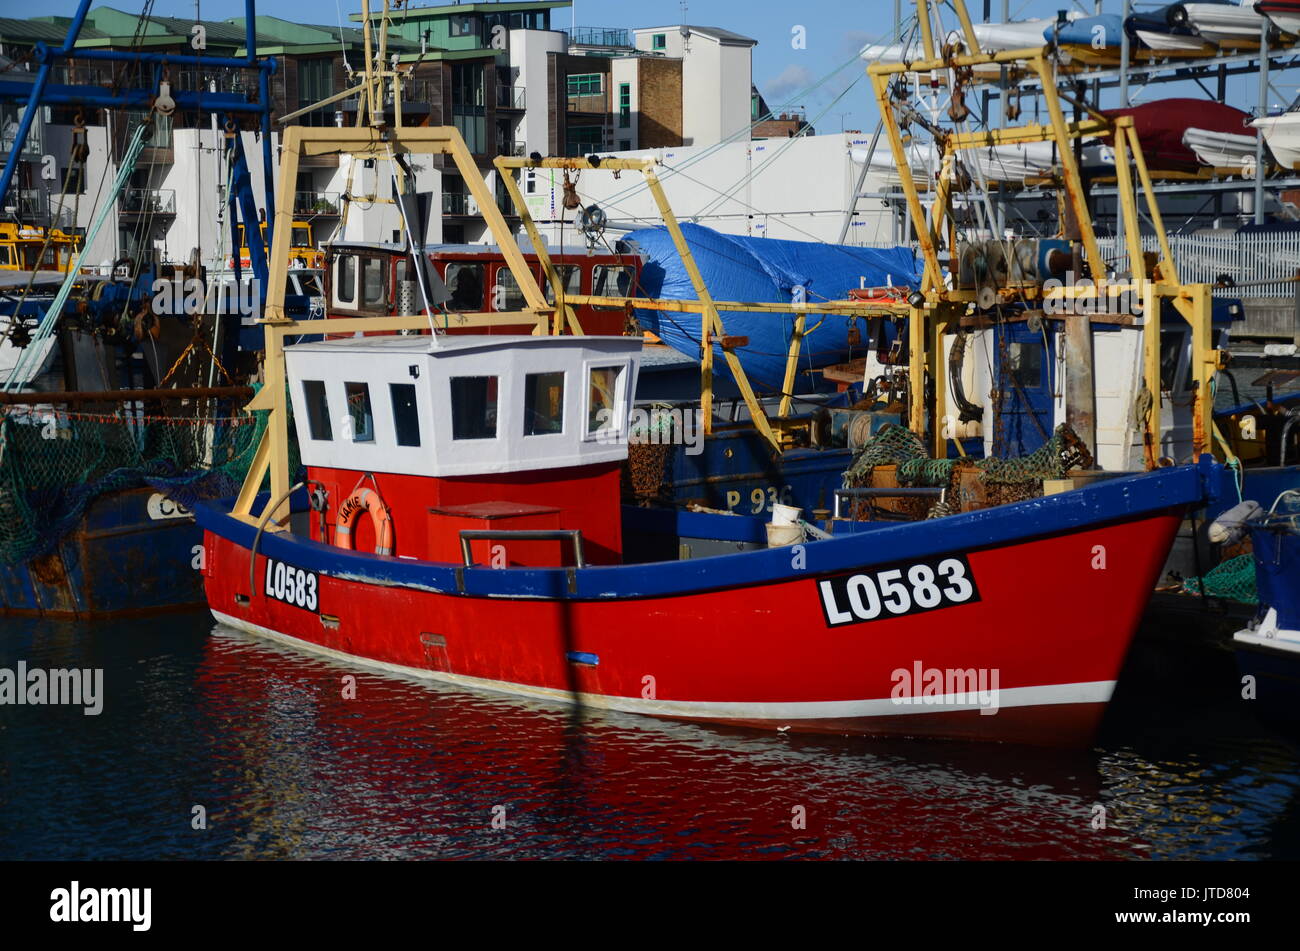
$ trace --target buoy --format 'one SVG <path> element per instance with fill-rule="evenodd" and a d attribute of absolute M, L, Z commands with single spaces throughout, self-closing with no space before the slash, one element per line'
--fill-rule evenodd
<path fill-rule="evenodd" d="M 355 491 L 340 505 L 336 521 L 335 544 L 339 547 L 355 551 L 355 540 L 352 530 L 353 523 L 363 510 L 369 513 L 376 532 L 375 554 L 388 555 L 393 554 L 393 523 L 389 510 L 377 492 L 369 488 L 362 488 Z"/>
<path fill-rule="evenodd" d="M 1259 503 L 1247 499 L 1221 514 L 1209 527 L 1207 535 L 1210 542 L 1216 544 L 1233 544 L 1244 535 L 1248 522 L 1262 514 L 1263 510 Z"/>

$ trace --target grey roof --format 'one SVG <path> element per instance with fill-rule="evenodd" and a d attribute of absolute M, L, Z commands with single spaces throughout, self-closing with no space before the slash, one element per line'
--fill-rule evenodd
<path fill-rule="evenodd" d="M 716 40 L 723 45 L 757 45 L 757 40 L 735 32 L 715 27 L 692 25 L 686 25 L 687 29 L 697 34 L 709 37 Z M 681 29 L 680 25 L 649 28 L 638 28 L 633 31 L 637 33 L 652 32 L 667 32 Z"/>

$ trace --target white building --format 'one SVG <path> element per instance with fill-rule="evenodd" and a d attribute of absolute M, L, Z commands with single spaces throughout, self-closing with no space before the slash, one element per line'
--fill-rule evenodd
<path fill-rule="evenodd" d="M 679 222 L 695 222 L 724 233 L 805 241 L 838 242 L 847 212 L 852 210 L 845 244 L 861 245 L 895 243 L 895 223 L 891 212 L 877 199 L 853 199 L 862 165 L 854 160 L 853 151 L 863 152 L 870 139 L 853 133 L 733 142 L 717 148 L 683 147 L 620 153 L 619 157 L 656 159 L 660 164 L 657 174 Z M 611 173 L 583 171 L 578 189 L 584 205 L 597 204 L 608 214 L 610 235 L 662 223 L 649 191 L 637 173 L 624 172 L 617 181 Z M 575 240 L 574 212 L 562 212 L 562 175 L 549 169 L 525 175 L 524 190 L 530 213 L 541 222 L 548 240 L 557 243 L 563 230 L 566 242 Z M 867 179 L 863 191 L 880 191 L 881 182 L 874 172 Z"/>

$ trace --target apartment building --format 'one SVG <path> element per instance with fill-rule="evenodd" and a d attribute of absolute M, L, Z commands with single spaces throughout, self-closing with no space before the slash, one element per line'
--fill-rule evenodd
<path fill-rule="evenodd" d="M 491 162 L 496 155 L 573 155 L 708 145 L 747 135 L 756 101 L 751 78 L 752 39 L 713 27 L 685 26 L 633 30 L 571 26 L 571 0 L 524 0 L 520 2 L 455 3 L 390 10 L 385 38 L 388 56 L 406 73 L 401 101 L 404 124 L 452 125 L 459 129 L 509 224 L 518 221 Z M 227 173 L 223 158 L 227 130 L 210 114 L 178 111 L 168 118 L 154 116 L 152 138 L 86 261 L 110 262 L 153 246 L 169 261 L 187 261 L 195 252 L 210 265 L 233 250 L 223 216 Z M 33 127 L 3 216 L 32 223 L 85 229 L 143 113 L 55 105 L 45 107 Z M 362 15 L 353 13 L 347 26 L 302 24 L 263 14 L 253 24 L 256 55 L 276 57 L 277 66 L 269 87 L 274 117 L 295 113 L 355 85 L 364 54 Z M 294 218 L 311 223 L 317 243 L 335 234 L 361 240 L 401 240 L 401 223 L 391 202 L 392 175 L 385 162 L 354 163 L 336 156 L 303 157 L 294 187 Z M 104 5 L 91 10 L 76 46 L 191 54 L 194 28 L 202 26 L 211 56 L 245 57 L 248 33 L 244 18 L 212 21 L 139 15 Z M 485 222 L 457 169 L 438 155 L 416 164 L 416 189 L 427 212 L 426 242 L 489 241 Z M 65 17 L 39 16 L 26 19 L 0 19 L 0 52 L 14 62 L 0 77 L 0 159 L 12 140 L 24 97 L 20 84 L 32 76 L 24 57 L 37 42 L 61 43 L 70 21 Z M 56 70 L 51 82 L 115 88 L 152 88 L 158 79 L 146 66 L 73 59 Z M 188 66 L 166 68 L 171 88 L 259 94 L 257 70 L 219 70 Z M 354 97 L 298 115 L 291 122 L 310 126 L 354 124 L 357 105 Z M 241 126 L 258 208 L 266 210 L 261 136 L 247 120 Z M 66 194 L 62 189 L 77 116 L 85 121 L 90 158 Z M 272 132 L 271 171 L 278 188 L 279 131 Z M 382 28 L 381 13 L 372 7 L 372 33 Z M 536 177 L 525 176 L 525 190 L 536 193 Z M 391 100 L 385 104 L 390 122 L 396 119 Z M 49 176 L 50 155 L 58 174 Z"/>

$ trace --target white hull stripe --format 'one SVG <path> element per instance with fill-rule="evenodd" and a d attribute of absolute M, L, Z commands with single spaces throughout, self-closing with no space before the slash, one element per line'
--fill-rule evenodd
<path fill-rule="evenodd" d="M 834 720 L 939 713 L 981 709 L 983 705 L 977 694 L 953 694 L 902 701 L 891 698 L 839 701 L 775 702 L 670 701 L 581 693 L 577 697 L 582 706 L 656 716 L 721 720 L 766 720 L 782 722 L 805 720 Z M 469 688 L 564 703 L 574 703 L 574 694 L 568 691 L 506 682 L 398 665 L 350 654 L 307 641 L 213 610 L 212 614 L 222 625 L 328 658 L 407 677 L 416 677 Z M 1112 680 L 1001 689 L 996 694 L 997 708 L 1071 704 L 1103 704 L 1109 701 L 1116 682 Z"/>
<path fill-rule="evenodd" d="M 1232 637 L 1236 642 L 1300 654 L 1300 631 L 1283 630 L 1277 630 L 1274 636 L 1262 636 L 1248 630 L 1237 631 Z"/>

